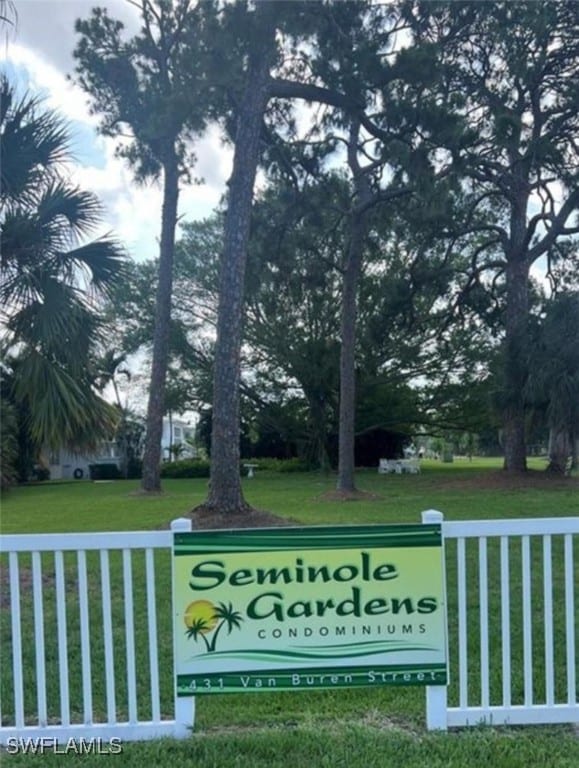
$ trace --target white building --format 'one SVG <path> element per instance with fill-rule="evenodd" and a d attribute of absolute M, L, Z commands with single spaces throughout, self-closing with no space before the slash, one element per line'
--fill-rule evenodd
<path fill-rule="evenodd" d="M 95 452 L 91 454 L 74 454 L 63 448 L 55 451 L 51 451 L 46 454 L 51 480 L 86 479 L 90 477 L 89 470 L 89 464 L 114 464 L 120 468 L 120 456 L 117 444 L 113 441 L 107 441 L 100 444 Z"/>
<path fill-rule="evenodd" d="M 115 441 L 108 441 L 100 444 L 95 452 L 88 454 L 74 454 L 63 448 L 46 453 L 51 480 L 86 479 L 90 477 L 89 464 L 114 464 L 120 469 L 121 458 L 118 446 Z M 190 422 L 179 418 L 164 418 L 161 442 L 161 455 L 163 461 L 196 457 L 196 451 L 192 443 L 195 431 Z"/>
<path fill-rule="evenodd" d="M 171 419 L 167 418 L 163 418 L 163 428 L 161 442 L 163 461 L 170 461 L 178 459 L 191 458 L 195 458 L 197 454 L 195 449 L 192 443 L 195 435 L 195 430 L 190 421 L 176 417 Z"/>

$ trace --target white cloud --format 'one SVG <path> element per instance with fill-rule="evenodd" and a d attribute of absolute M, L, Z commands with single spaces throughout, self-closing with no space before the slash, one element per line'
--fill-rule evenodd
<path fill-rule="evenodd" d="M 23 66 L 29 75 L 31 89 L 42 92 L 47 106 L 58 111 L 70 120 L 93 126 L 98 125 L 98 118 L 90 115 L 85 96 L 81 90 L 71 82 L 67 81 L 66 77 L 41 55 L 30 49 L 18 44 L 11 44 L 8 49 L 8 55 L 3 57 L 13 64 Z"/>
<path fill-rule="evenodd" d="M 69 171 L 72 180 L 84 189 L 94 192 L 102 202 L 105 213 L 105 220 L 97 235 L 111 230 L 124 244 L 132 257 L 137 260 L 149 259 L 157 256 L 161 222 L 162 195 L 160 185 L 142 186 L 135 184 L 130 170 L 124 162 L 115 156 L 115 141 L 97 134 L 98 117 L 90 114 L 86 98 L 82 90 L 67 79 L 43 54 L 20 44 L 9 44 L 8 61 L 27 71 L 30 88 L 46 97 L 45 104 L 65 116 L 70 123 L 73 151 L 78 160 L 70 165 Z M 225 183 L 231 171 L 232 149 L 222 144 L 218 127 L 213 125 L 195 147 L 197 162 L 191 176 L 204 178 L 204 184 L 184 187 L 181 193 L 179 213 L 184 220 L 203 218 L 209 215 L 218 203 L 225 189 Z"/>

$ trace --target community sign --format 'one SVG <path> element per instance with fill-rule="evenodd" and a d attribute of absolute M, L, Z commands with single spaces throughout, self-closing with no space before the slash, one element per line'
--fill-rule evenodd
<path fill-rule="evenodd" d="M 173 590 L 175 654 L 178 696 L 231 692 L 384 685 L 446 685 L 447 677 L 443 551 L 440 524 L 410 525 L 255 529 L 174 533 Z"/>

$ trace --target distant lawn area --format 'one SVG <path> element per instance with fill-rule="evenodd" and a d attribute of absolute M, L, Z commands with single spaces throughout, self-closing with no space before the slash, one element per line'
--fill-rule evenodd
<path fill-rule="evenodd" d="M 432 508 L 440 510 L 447 519 L 560 516 L 579 514 L 579 486 L 576 480 L 549 480 L 542 471 L 546 461 L 534 458 L 529 461 L 531 469 L 528 486 L 521 482 L 505 485 L 500 482 L 500 459 L 459 459 L 451 464 L 423 460 L 421 475 L 378 475 L 377 470 L 363 470 L 358 473 L 356 481 L 360 489 L 374 494 L 377 498 L 352 502 L 337 502 L 323 499 L 323 495 L 335 488 L 336 479 L 334 474 L 258 472 L 252 479 L 243 478 L 244 494 L 249 504 L 306 525 L 419 522 L 421 511 Z M 138 496 L 139 481 L 91 481 L 46 482 L 12 489 L 3 498 L 0 530 L 4 533 L 25 533 L 114 530 L 144 530 L 167 526 L 170 520 L 186 514 L 205 499 L 208 481 L 204 479 L 178 480 L 163 480 L 164 494 L 150 497 Z"/>
<path fill-rule="evenodd" d="M 577 768 L 579 764 L 579 733 L 571 727 L 477 728 L 440 734 L 425 731 L 425 693 L 421 688 L 379 688 L 198 697 L 195 732 L 189 740 L 126 744 L 115 764 L 134 768 L 141 765 L 201 768 L 387 768 Z M 378 475 L 376 470 L 362 470 L 357 475 L 358 488 L 372 495 L 359 501 L 331 501 L 324 497 L 335 488 L 335 475 L 260 472 L 242 481 L 246 500 L 255 507 L 292 520 L 301 525 L 419 522 L 422 510 L 435 508 L 451 520 L 468 519 L 569 516 L 579 515 L 579 480 L 546 478 L 542 459 L 531 459 L 529 478 L 510 482 L 499 472 L 499 459 L 458 459 L 452 464 L 424 460 L 421 475 Z M 185 515 L 206 497 L 207 479 L 163 481 L 164 494 L 148 498 L 137 494 L 138 481 L 44 483 L 14 488 L 2 498 L 1 533 L 137 530 L 166 528 L 172 519 Z M 167 603 L 170 594 L 169 555 L 159 552 L 157 574 L 161 596 L 157 604 L 164 617 L 159 625 L 162 706 L 166 714 L 172 711 L 171 630 Z M 476 547 L 467 546 L 467 570 L 472 627 L 469 622 L 470 693 L 475 701 L 480 683 L 475 665 L 478 652 Z M 0 644 L 2 717 L 12 717 L 11 633 L 8 603 L 3 599 L 0 611 Z M 32 598 L 23 592 L 22 605 L 25 670 L 25 708 L 30 715 L 35 711 L 34 636 L 32 629 Z M 97 719 L 105 717 L 106 703 L 102 672 L 103 647 L 102 632 L 96 632 L 91 654 L 95 673 L 94 708 Z M 58 717 L 58 668 L 55 642 L 47 642 L 49 716 Z M 82 710 L 80 650 L 72 641 L 69 645 L 72 709 Z M 489 600 L 492 632 L 500 617 L 497 555 L 489 549 Z M 555 623 L 556 692 L 564 688 L 565 623 L 561 610 Z M 98 563 L 89 557 L 91 624 L 98 628 L 101 614 Z M 522 698 L 522 639 L 513 632 L 513 702 Z M 66 762 L 62 755 L 29 756 L 3 756 L 7 765 L 59 766 Z M 544 661 L 542 638 L 542 602 L 536 601 L 533 659 L 540 680 Z M 449 617 L 456 606 L 456 546 L 447 548 Z M 491 696 L 501 691 L 500 642 L 491 642 Z M 542 550 L 533 544 L 533 596 L 542 589 Z M 562 605 L 560 546 L 554 543 L 554 601 Z M 113 610 L 122 618 L 121 564 L 111 557 L 111 579 L 119 582 Z M 145 626 L 136 647 L 138 669 L 148 669 Z M 49 596 L 50 577 L 44 589 L 46 625 L 54 627 L 56 609 Z M 66 607 L 73 638 L 79 629 L 74 590 Z M 126 677 L 120 652 L 117 696 L 121 709 L 126 698 Z M 513 590 L 521 589 L 519 552 L 513 548 Z M 451 658 L 450 703 L 456 702 L 456 658 Z M 135 593 L 136 627 L 145 610 L 144 594 Z M 139 713 L 151 707 L 145 687 L 139 689 Z M 576 542 L 574 563 L 577 575 L 575 601 L 579 602 L 579 547 Z M 83 766 L 103 765 L 99 755 L 84 755 Z M 451 650 L 456 641 L 456 625 L 448 618 Z M 115 642 L 123 649 L 124 628 L 120 622 Z M 140 557 L 134 557 L 135 576 L 142 565 Z M 536 700 L 544 695 L 540 682 Z M 68 566 L 74 580 L 74 562 Z"/>

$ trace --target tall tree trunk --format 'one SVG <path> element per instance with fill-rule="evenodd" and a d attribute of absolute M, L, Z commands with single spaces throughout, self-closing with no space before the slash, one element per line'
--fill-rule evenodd
<path fill-rule="evenodd" d="M 571 434 L 571 471 L 576 470 L 578 467 L 579 441 L 576 434 L 574 429 Z"/>
<path fill-rule="evenodd" d="M 522 258 L 509 258 L 506 271 L 507 283 L 506 331 L 505 346 L 505 379 L 506 405 L 503 417 L 505 458 L 503 467 L 510 472 L 521 472 L 526 470 L 525 412 L 524 406 L 523 391 L 528 375 L 528 284 L 529 272 L 527 262 Z"/>
<path fill-rule="evenodd" d="M 572 455 L 572 437 L 569 431 L 566 427 L 561 427 L 557 428 L 551 428 L 549 438 L 549 463 L 546 471 L 557 474 L 565 474 L 567 470 L 567 464 L 569 459 Z"/>
<path fill-rule="evenodd" d="M 347 257 L 343 275 L 341 329 L 339 428 L 339 459 L 337 489 L 346 492 L 355 492 L 355 407 L 356 403 L 355 376 L 356 325 L 357 319 L 357 297 L 358 285 L 362 267 L 362 258 L 367 228 L 367 215 L 363 207 L 370 201 L 371 191 L 368 177 L 357 161 L 357 147 L 359 128 L 359 122 L 354 122 L 351 128 L 348 155 L 349 166 L 353 176 L 356 195 L 350 217 L 350 228 Z"/>
<path fill-rule="evenodd" d="M 259 157 L 262 122 L 268 99 L 269 74 L 274 48 L 274 10 L 269 3 L 261 3 L 255 12 L 256 30 L 254 46 L 249 59 L 248 80 L 238 120 L 232 175 L 229 184 L 229 203 L 225 222 L 224 245 L 220 269 L 219 300 L 215 357 L 211 447 L 211 471 L 209 495 L 205 505 L 221 513 L 235 513 L 247 508 L 241 489 L 239 460 L 240 416 L 240 365 L 244 284 L 254 184 Z"/>
<path fill-rule="evenodd" d="M 161 490 L 160 474 L 162 427 L 167 368 L 168 363 L 175 236 L 179 190 L 179 177 L 178 160 L 172 144 L 167 151 L 167 158 L 163 164 L 164 182 L 160 250 L 152 360 L 152 365 L 147 414 L 147 423 L 141 487 L 144 492 L 157 492 Z"/>
<path fill-rule="evenodd" d="M 322 392 L 315 390 L 311 391 L 304 387 L 304 393 L 308 401 L 309 417 L 309 433 L 311 441 L 308 453 L 308 460 L 312 460 L 317 466 L 321 472 L 326 473 L 330 471 L 331 467 L 331 462 L 328 450 L 328 417 L 326 400 Z"/>

